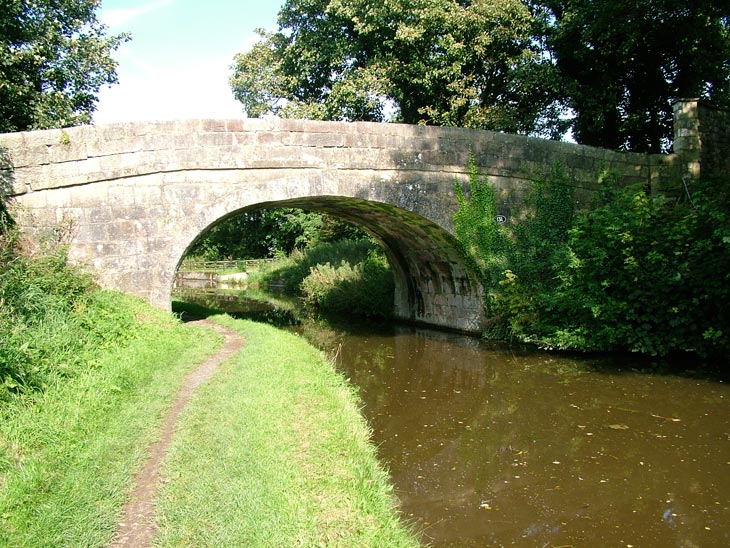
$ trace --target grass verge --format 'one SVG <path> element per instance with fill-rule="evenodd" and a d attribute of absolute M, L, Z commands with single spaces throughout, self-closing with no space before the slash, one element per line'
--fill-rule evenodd
<path fill-rule="evenodd" d="M 102 349 L 72 376 L 47 385 L 42 391 L 31 391 L 0 402 L 0 546 L 27 547 L 69 547 L 104 546 L 111 540 L 121 507 L 131 490 L 133 473 L 145 462 L 145 449 L 158 435 L 164 415 L 182 384 L 185 374 L 218 346 L 221 338 L 208 330 L 182 325 L 172 315 L 154 310 L 139 300 L 119 294 L 106 293 L 107 305 L 122 315 L 131 314 L 137 319 L 133 337 L 118 345 Z"/>
<path fill-rule="evenodd" d="M 169 547 L 195 546 L 304 547 L 418 547 L 416 535 L 400 520 L 386 472 L 378 465 L 367 427 L 355 404 L 356 398 L 351 388 L 315 348 L 296 336 L 262 324 L 220 316 L 208 318 L 241 333 L 246 341 L 244 351 L 222 366 L 214 378 L 197 390 L 184 413 L 163 469 L 164 483 L 157 504 L 159 532 L 154 545 Z"/>

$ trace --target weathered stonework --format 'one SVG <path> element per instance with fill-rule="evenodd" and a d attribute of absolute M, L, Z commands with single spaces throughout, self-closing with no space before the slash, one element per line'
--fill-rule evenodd
<path fill-rule="evenodd" d="M 363 226 L 383 243 L 396 275 L 395 315 L 407 320 L 477 332 L 483 324 L 482 288 L 457 251 L 452 220 L 456 207 L 454 183 L 467 184 L 469 154 L 498 193 L 499 213 L 508 217 L 527 189 L 558 162 L 573 177 L 583 198 L 593 191 L 597 174 L 606 168 L 618 171 L 625 180 L 660 189 L 672 177 L 679 164 L 674 156 L 650 156 L 615 152 L 572 144 L 476 130 L 365 123 L 343 123 L 271 119 L 263 120 L 203 120 L 105 125 L 0 135 L 0 183 L 20 224 L 28 230 L 41 229 L 72 218 L 75 231 L 70 250 L 70 260 L 94 267 L 101 285 L 140 295 L 159 307 L 169 307 L 174 274 L 187 249 L 211 226 L 241 211 L 263 207 L 298 207 L 331 213 Z"/>
<path fill-rule="evenodd" d="M 683 175 L 695 180 L 701 177 L 712 178 L 730 175 L 730 111 L 716 108 L 695 99 L 683 99 L 674 103 L 674 151 L 679 158 L 682 167 Z"/>

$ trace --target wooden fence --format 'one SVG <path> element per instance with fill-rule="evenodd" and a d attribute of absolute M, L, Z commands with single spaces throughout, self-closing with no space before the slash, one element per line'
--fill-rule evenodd
<path fill-rule="evenodd" d="M 274 258 L 266 258 L 264 259 L 248 259 L 217 261 L 192 261 L 184 260 L 179 268 L 179 272 L 212 272 L 236 269 L 238 272 L 246 272 L 259 269 L 264 264 L 274 262 Z"/>

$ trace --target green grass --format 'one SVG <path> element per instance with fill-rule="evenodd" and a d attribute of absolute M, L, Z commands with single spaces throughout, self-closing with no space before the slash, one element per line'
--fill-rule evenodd
<path fill-rule="evenodd" d="M 67 547 L 105 546 L 111 540 L 121 507 L 131 491 L 133 475 L 145 461 L 145 450 L 158 434 L 165 414 L 181 385 L 185 374 L 218 346 L 221 338 L 208 330 L 182 325 L 171 315 L 153 310 L 139 300 L 107 292 L 104 298 L 106 309 L 136 318 L 132 337 L 115 346 L 110 344 L 94 356 L 89 353 L 71 376 L 45 385 L 42 390 L 28 391 L 0 403 L 0 547 Z"/>
<path fill-rule="evenodd" d="M 174 547 L 193 546 L 197 548 L 228 546 L 265 547 L 418 547 L 415 535 L 399 518 L 387 475 L 376 461 L 374 447 L 368 442 L 369 431 L 356 405 L 356 395 L 317 350 L 298 337 L 261 324 L 215 315 L 212 319 L 241 333 L 246 340 L 244 350 L 223 366 L 219 372 L 196 392 L 184 414 L 163 470 L 164 482 L 157 505 L 160 530 L 154 546 Z"/>

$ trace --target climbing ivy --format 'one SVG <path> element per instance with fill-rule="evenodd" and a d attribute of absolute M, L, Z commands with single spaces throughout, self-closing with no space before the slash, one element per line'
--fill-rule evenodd
<path fill-rule="evenodd" d="M 494 192 L 485 177 L 480 177 L 474 162 L 470 160 L 469 171 L 469 196 L 458 182 L 455 189 L 459 207 L 454 216 L 455 233 L 466 257 L 485 277 L 486 284 L 490 286 L 497 282 L 502 271 L 506 268 L 508 251 L 510 247 L 509 234 L 506 228 L 496 221 L 497 213 Z"/>
<path fill-rule="evenodd" d="M 489 319 L 487 336 L 534 342 L 549 348 L 588 350 L 628 350 L 661 356 L 676 351 L 692 350 L 704 355 L 730 355 L 730 209 L 727 191 L 718 183 L 704 182 L 680 200 L 648 195 L 644 188 L 622 186 L 616 174 L 603 174 L 592 207 L 575 211 L 572 182 L 558 167 L 545 180 L 537 182 L 520 215 L 509 230 L 493 226 L 494 193 L 472 182 L 470 198 L 458 188 L 459 210 L 455 216 L 456 236 L 481 272 L 488 292 L 486 308 Z"/>

